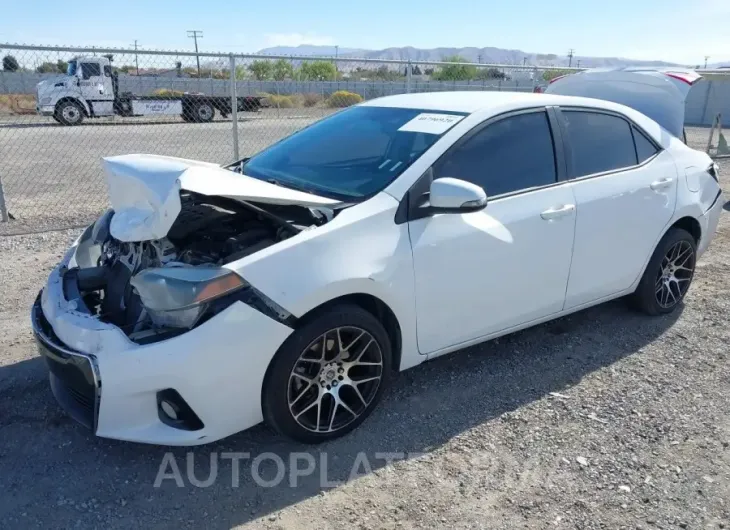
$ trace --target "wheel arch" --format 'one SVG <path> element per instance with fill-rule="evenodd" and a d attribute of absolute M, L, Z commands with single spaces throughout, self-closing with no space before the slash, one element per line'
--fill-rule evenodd
<path fill-rule="evenodd" d="M 297 320 L 297 325 L 317 317 L 317 315 L 335 305 L 348 303 L 358 306 L 371 314 L 383 324 L 391 344 L 392 358 L 392 369 L 395 371 L 400 371 L 402 348 L 402 331 L 400 323 L 393 309 L 385 302 L 381 299 L 371 294 L 361 292 L 344 295 L 334 298 L 322 303 L 308 311 Z"/>
<path fill-rule="evenodd" d="M 695 217 L 685 212 L 670 224 L 668 224 L 666 228 L 657 239 L 646 258 L 639 274 L 632 285 L 631 289 L 635 289 L 638 285 L 648 266 L 652 256 L 656 248 L 669 231 L 674 228 L 679 228 L 683 229 L 692 235 L 695 240 L 696 245 L 699 246 L 702 236 L 702 229 L 699 220 Z"/>
<path fill-rule="evenodd" d="M 90 110 L 85 101 L 82 100 L 76 97 L 70 96 L 66 96 L 61 98 L 56 102 L 54 111 L 55 109 L 56 113 L 61 105 L 66 102 L 72 102 L 80 106 L 86 118 L 91 116 Z"/>
<path fill-rule="evenodd" d="M 674 228 L 679 228 L 683 229 L 689 233 L 693 236 L 698 246 L 702 236 L 702 229 L 700 224 L 698 220 L 691 216 L 683 216 L 670 225 L 665 233 Z"/>

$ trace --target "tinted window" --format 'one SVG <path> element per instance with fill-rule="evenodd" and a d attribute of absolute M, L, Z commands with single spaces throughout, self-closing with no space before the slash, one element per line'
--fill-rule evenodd
<path fill-rule="evenodd" d="M 635 145 L 639 163 L 641 163 L 655 155 L 658 151 L 654 144 L 648 140 L 644 134 L 637 129 L 633 127 Z"/>
<path fill-rule="evenodd" d="M 81 63 L 83 79 L 88 79 L 94 76 L 101 76 L 101 69 L 99 63 Z"/>
<path fill-rule="evenodd" d="M 451 113 L 403 108 L 356 106 L 335 114 L 302 130 L 261 152 L 246 162 L 242 172 L 248 176 L 342 200 L 351 200 L 365 197 L 380 191 L 396 178 L 464 116 Z M 424 116 L 449 121 L 442 127 L 412 126 L 416 118 Z"/>
<path fill-rule="evenodd" d="M 466 180 L 481 186 L 489 196 L 493 196 L 554 183 L 556 179 L 556 168 L 552 137 L 546 112 L 535 112 L 509 117 L 489 125 L 440 159 L 434 166 L 434 178 L 451 177 Z"/>
<path fill-rule="evenodd" d="M 637 158 L 630 126 L 626 120 L 615 116 L 589 112 L 563 111 L 572 152 L 572 158 L 573 178 L 637 165 Z"/>

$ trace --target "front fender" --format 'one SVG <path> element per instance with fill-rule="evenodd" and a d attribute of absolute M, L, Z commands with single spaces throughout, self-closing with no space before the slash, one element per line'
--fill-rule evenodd
<path fill-rule="evenodd" d="M 228 265 L 256 288 L 295 316 L 300 317 L 327 302 L 340 297 L 353 294 L 369 294 L 381 300 L 393 310 L 401 329 L 402 337 L 402 368 L 414 365 L 421 361 L 416 341 L 415 294 L 412 255 L 407 223 L 398 225 L 393 221 L 399 203 L 389 195 L 382 193 L 373 198 L 343 211 L 326 225 L 310 230 Z"/>

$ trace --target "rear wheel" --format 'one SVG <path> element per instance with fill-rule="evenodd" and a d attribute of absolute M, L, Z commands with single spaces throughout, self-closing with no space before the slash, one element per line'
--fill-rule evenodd
<path fill-rule="evenodd" d="M 338 305 L 327 310 L 295 331 L 285 342 L 277 353 L 267 374 L 262 397 L 264 417 L 267 423 L 280 433 L 303 443 L 316 443 L 339 437 L 356 428 L 375 408 L 390 377 L 391 357 L 391 346 L 385 329 L 374 316 L 360 307 L 351 305 Z"/>
<path fill-rule="evenodd" d="M 642 278 L 633 296 L 634 301 L 638 308 L 650 315 L 658 315 L 672 312 L 682 301 L 688 290 L 694 275 L 696 256 L 696 242 L 693 236 L 685 230 L 678 228 L 672 228 L 665 235 L 657 246 L 649 262 Z"/>
<path fill-rule="evenodd" d="M 84 119 L 84 112 L 81 106 L 75 101 L 68 100 L 62 102 L 57 105 L 54 115 L 55 119 L 64 125 L 71 126 L 78 125 L 82 123 Z"/>
<path fill-rule="evenodd" d="M 193 121 L 205 123 L 210 122 L 214 119 L 215 112 L 214 108 L 211 103 L 207 102 L 200 102 L 195 105 L 193 109 Z"/>

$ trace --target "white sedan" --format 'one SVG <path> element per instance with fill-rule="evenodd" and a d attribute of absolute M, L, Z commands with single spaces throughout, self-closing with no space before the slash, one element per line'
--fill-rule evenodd
<path fill-rule="evenodd" d="M 167 445 L 193 445 L 215 441 L 263 421 L 287 436 L 308 443 L 339 437 L 359 425 L 375 408 L 392 373 L 450 352 L 626 295 L 648 315 L 673 312 L 688 291 L 698 259 L 712 240 L 723 205 L 716 166 L 706 154 L 690 149 L 680 140 L 685 90 L 676 87 L 695 81 L 664 73 L 622 72 L 573 75 L 550 86 L 546 94 L 468 92 L 407 94 L 381 98 L 341 111 L 283 140 L 251 158 L 226 166 L 152 155 L 129 155 L 104 159 L 112 208 L 82 234 L 53 272 L 33 308 L 32 320 L 40 351 L 48 363 L 53 394 L 69 414 L 104 437 Z M 602 99 L 556 95 L 563 84 L 566 92 L 585 90 Z"/>

